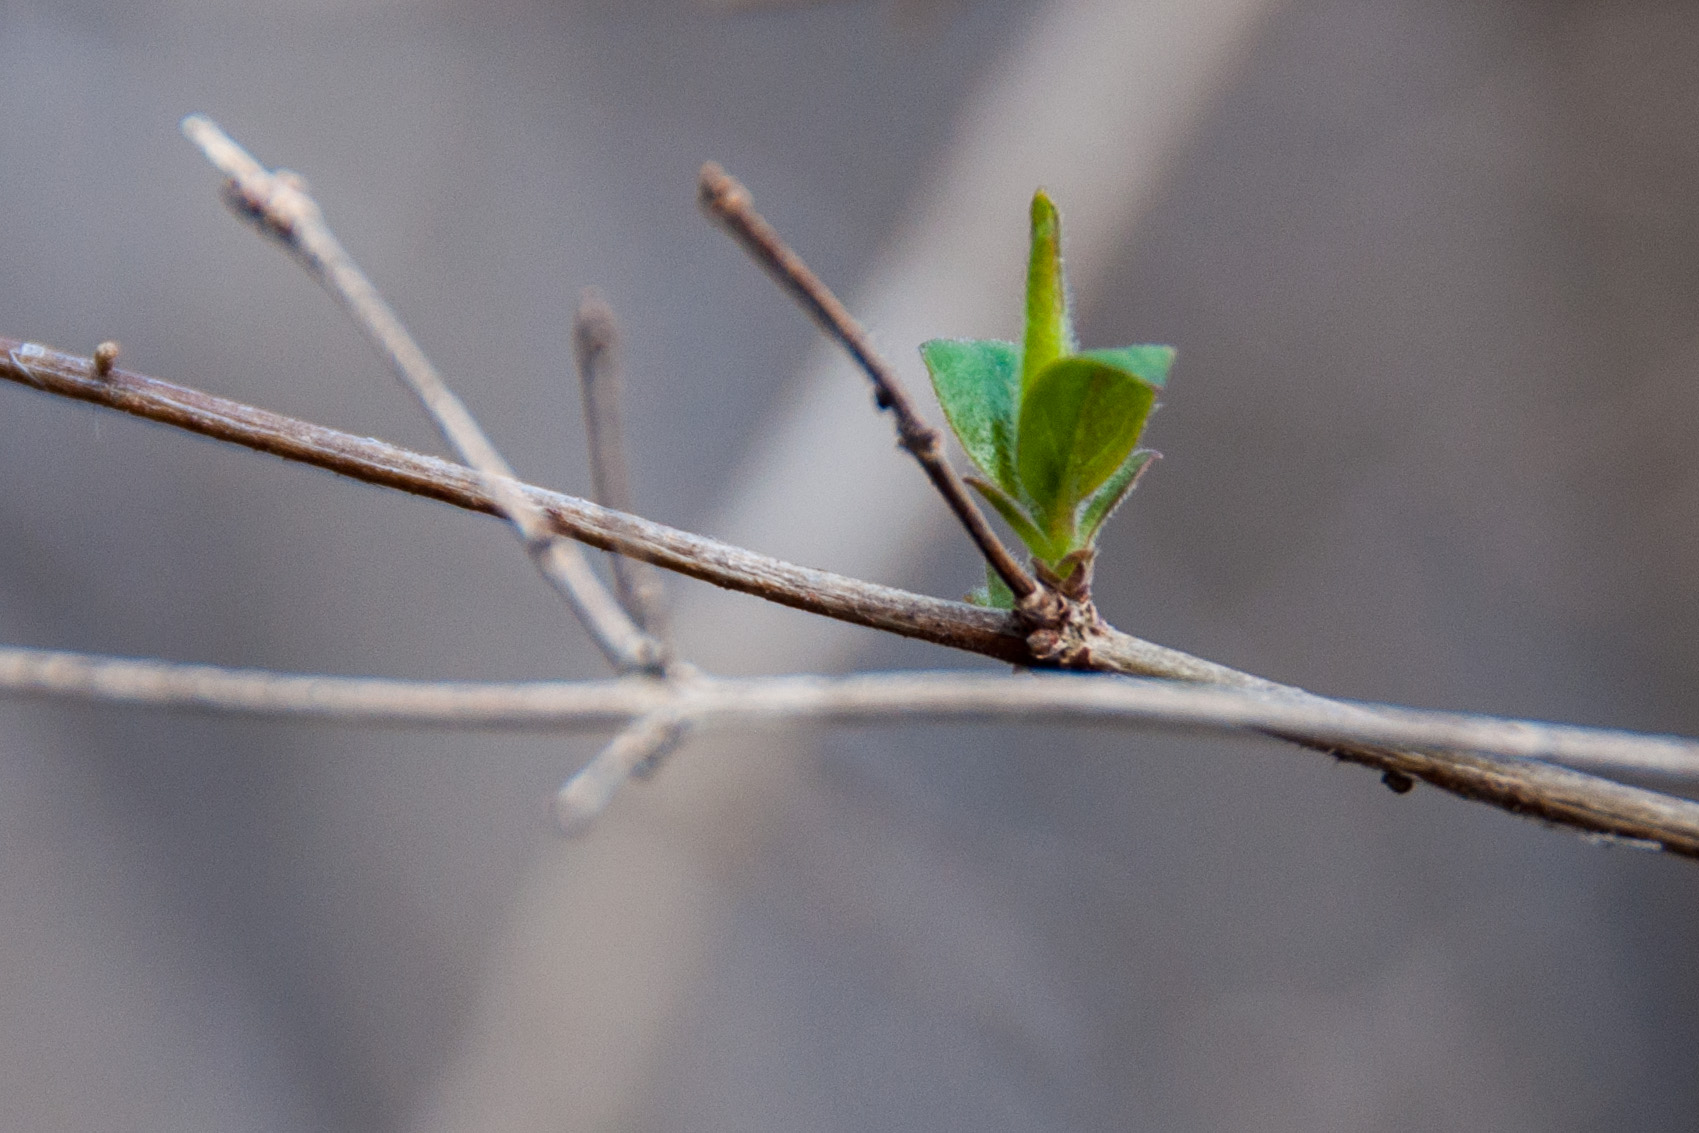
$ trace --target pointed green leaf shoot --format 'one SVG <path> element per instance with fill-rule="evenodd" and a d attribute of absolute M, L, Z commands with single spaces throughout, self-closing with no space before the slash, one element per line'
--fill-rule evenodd
<path fill-rule="evenodd" d="M 937 339 L 924 343 L 920 349 L 936 395 L 950 425 L 971 460 L 985 476 L 1010 493 L 1019 492 L 1014 470 L 1015 431 L 1019 388 L 1019 350 L 1013 343 L 991 340 Z"/>
<path fill-rule="evenodd" d="M 1024 337 L 1021 387 L 1024 394 L 1044 367 L 1074 350 L 1062 262 L 1059 210 L 1041 188 L 1036 192 L 1031 205 L 1031 244 L 1027 285 L 1025 333 Z"/>
<path fill-rule="evenodd" d="M 1023 398 L 1017 429 L 1017 470 L 1034 518 L 1050 540 L 1072 544 L 1079 505 L 1118 470 L 1132 453 L 1155 401 L 1155 388 L 1122 369 L 1087 357 L 1073 356 L 1052 363 L 1039 373 Z"/>
<path fill-rule="evenodd" d="M 1021 345 L 991 340 L 931 340 L 920 348 L 934 388 L 952 428 L 984 478 L 968 478 L 1054 578 L 1067 579 L 1089 562 L 1100 530 L 1156 454 L 1135 448 L 1159 391 L 1164 388 L 1176 354 L 1170 346 L 1144 345 L 1079 352 L 1073 336 L 1063 271 L 1059 212 L 1041 189 L 1033 196 L 1024 335 Z M 974 600 L 1002 607 L 1006 597 L 997 585 L 975 591 Z"/>

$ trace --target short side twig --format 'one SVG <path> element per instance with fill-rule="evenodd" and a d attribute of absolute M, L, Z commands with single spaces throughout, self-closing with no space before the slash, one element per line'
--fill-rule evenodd
<path fill-rule="evenodd" d="M 662 711 L 638 719 L 622 731 L 583 768 L 565 782 L 556 795 L 553 808 L 557 829 L 569 838 L 581 834 L 604 812 L 621 786 L 632 777 L 644 774 L 645 767 L 652 767 L 680 744 L 691 725 L 691 720 L 670 711 Z"/>
<path fill-rule="evenodd" d="M 577 547 L 557 537 L 517 485 L 513 471 L 392 310 L 323 220 L 322 211 L 297 175 L 268 170 L 208 118 L 192 114 L 182 121 L 182 131 L 227 178 L 225 198 L 235 212 L 281 242 L 341 304 L 421 403 L 457 455 L 485 478 L 502 514 L 510 520 L 540 572 L 567 601 L 612 663 L 619 669 L 659 671 L 665 655 L 657 642 L 635 625 L 603 587 Z"/>
<path fill-rule="evenodd" d="M 701 167 L 698 198 L 707 214 L 723 226 L 832 338 L 837 339 L 872 381 L 878 406 L 895 414 L 900 445 L 915 457 L 986 559 L 1018 600 L 1030 600 L 1039 594 L 1038 584 L 1007 550 L 944 456 L 942 436 L 919 415 L 892 367 L 874 351 L 868 336 L 831 291 L 753 207 L 749 191 L 716 163 L 710 162 Z"/>
<path fill-rule="evenodd" d="M 618 326 L 611 308 L 596 292 L 586 290 L 573 319 L 573 341 L 581 388 L 595 501 L 619 512 L 634 513 L 635 507 L 624 441 Z M 667 624 L 664 588 L 655 570 L 647 563 L 618 554 L 611 556 L 618 595 L 636 623 L 661 642 L 670 654 L 672 647 Z"/>

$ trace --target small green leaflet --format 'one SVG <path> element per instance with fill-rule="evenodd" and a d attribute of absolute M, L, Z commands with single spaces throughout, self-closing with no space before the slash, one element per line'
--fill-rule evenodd
<path fill-rule="evenodd" d="M 1127 371 L 1093 359 L 1076 356 L 1060 358 L 1040 371 L 1022 399 L 1017 432 L 1016 465 L 1022 488 L 1039 527 L 1053 539 L 1071 533 L 1079 505 L 1102 485 L 1129 459 L 1155 403 L 1156 388 Z"/>
<path fill-rule="evenodd" d="M 1016 416 L 1019 393 L 1019 349 L 1012 343 L 993 340 L 938 339 L 922 344 L 921 352 L 949 424 L 966 452 L 982 474 L 1001 485 L 1013 483 Z"/>

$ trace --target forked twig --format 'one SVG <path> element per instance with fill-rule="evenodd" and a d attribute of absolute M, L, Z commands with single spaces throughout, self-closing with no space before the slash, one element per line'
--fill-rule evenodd
<path fill-rule="evenodd" d="M 456 453 L 484 478 L 501 514 L 510 520 L 539 571 L 567 601 L 607 657 L 620 671 L 661 671 L 666 656 L 658 642 L 638 627 L 600 583 L 580 550 L 551 531 L 544 518 L 518 486 L 514 472 L 326 223 L 320 208 L 296 174 L 268 170 L 208 118 L 191 114 L 181 123 L 182 131 L 226 178 L 226 201 L 236 213 L 282 243 L 345 308 L 371 342 L 381 351 L 405 386 L 415 395 Z"/>
<path fill-rule="evenodd" d="M 1041 594 L 1037 582 L 1011 555 L 944 456 L 942 435 L 919 415 L 892 367 L 876 353 L 866 333 L 832 292 L 753 207 L 749 191 L 715 162 L 704 164 L 699 175 L 699 202 L 820 326 L 843 346 L 874 384 L 876 405 L 894 413 L 900 445 L 914 456 L 988 562 L 1019 601 L 1031 601 Z"/>

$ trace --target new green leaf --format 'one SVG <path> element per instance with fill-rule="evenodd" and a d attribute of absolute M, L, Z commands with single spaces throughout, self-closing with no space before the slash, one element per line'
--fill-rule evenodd
<path fill-rule="evenodd" d="M 1049 538 L 1071 538 L 1079 505 L 1109 479 L 1132 453 L 1155 402 L 1155 388 L 1123 369 L 1089 357 L 1073 356 L 1051 363 L 1037 376 L 1023 398 L 1017 429 L 1017 471 L 1027 500 L 1033 505 L 1034 517 Z"/>
<path fill-rule="evenodd" d="M 1123 370 L 1159 389 L 1164 388 L 1176 354 L 1172 347 L 1160 345 L 1139 345 L 1119 348 L 1086 351 L 1080 353 L 1080 357 L 1096 360 Z"/>
<path fill-rule="evenodd" d="M 1123 465 L 1092 496 L 1085 505 L 1079 521 L 1080 541 L 1087 546 L 1094 544 L 1103 525 L 1130 492 L 1152 460 L 1160 455 L 1152 450 L 1138 450 L 1131 454 Z"/>
<path fill-rule="evenodd" d="M 1019 491 L 1014 472 L 1015 430 L 1019 388 L 1019 351 L 1013 343 L 991 340 L 937 339 L 924 343 L 920 349 L 936 395 L 950 425 L 968 455 L 984 475 L 1011 493 Z"/>
<path fill-rule="evenodd" d="M 935 339 L 920 348 L 937 396 L 956 435 L 984 478 L 968 479 L 1025 543 L 1051 586 L 1072 579 L 1074 597 L 1087 595 L 1096 540 L 1105 522 L 1131 490 L 1155 454 L 1135 449 L 1158 392 L 1164 388 L 1176 354 L 1170 346 L 1142 345 L 1080 352 L 1074 338 L 1063 271 L 1060 215 L 1042 189 L 1033 197 L 1024 332 L 1020 346 L 1003 341 Z M 976 600 L 1002 606 L 1009 598 L 994 587 L 976 591 Z"/>

